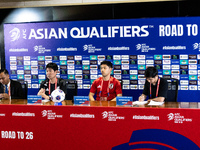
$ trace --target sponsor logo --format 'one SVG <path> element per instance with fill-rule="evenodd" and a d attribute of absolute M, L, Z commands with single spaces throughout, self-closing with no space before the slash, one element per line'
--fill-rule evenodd
<path fill-rule="evenodd" d="M 98 66 L 96 65 L 90 65 L 90 69 L 98 69 Z"/>
<path fill-rule="evenodd" d="M 168 121 L 173 121 L 175 123 L 182 123 L 180 124 L 187 122 L 192 122 L 192 118 L 185 118 L 185 116 L 184 116 L 179 113 L 170 113 L 166 116 L 168 117 Z"/>
<path fill-rule="evenodd" d="M 17 60 L 16 56 L 10 56 L 10 61 L 16 61 Z"/>
<path fill-rule="evenodd" d="M 138 74 L 138 70 L 130 70 L 130 74 L 136 74 L 134 75 Z"/>
<path fill-rule="evenodd" d="M 12 42 L 17 41 L 20 37 L 20 30 L 17 28 L 12 29 L 9 33 L 10 35 L 10 37 Z"/>
<path fill-rule="evenodd" d="M 172 69 L 171 68 L 171 66 L 169 65 L 163 65 L 163 69 L 166 70 Z"/>
<path fill-rule="evenodd" d="M 93 79 L 97 79 L 97 75 L 90 75 L 90 78 Z"/>
<path fill-rule="evenodd" d="M 118 114 L 115 114 L 114 111 L 104 111 L 102 114 L 102 119 L 108 119 L 108 121 L 115 121 L 119 120 L 123 120 L 126 118 L 123 116 L 118 116 Z"/>
<path fill-rule="evenodd" d="M 75 69 L 75 66 L 73 65 L 69 65 L 68 64 L 67 69 Z"/>
<path fill-rule="evenodd" d="M 138 80 L 138 84 L 145 84 L 145 80 Z"/>
<path fill-rule="evenodd" d="M 121 78 L 121 75 L 119 75 L 115 74 L 114 77 L 119 80 L 121 80 L 122 76 Z"/>
<path fill-rule="evenodd" d="M 125 70 L 129 70 L 129 65 L 122 65 L 122 69 Z"/>
<path fill-rule="evenodd" d="M 171 59 L 171 55 L 163 55 L 163 59 Z"/>
<path fill-rule="evenodd" d="M 189 89 L 188 86 L 181 86 L 181 90 L 188 90 Z"/>
<path fill-rule="evenodd" d="M 132 90 L 137 89 L 138 89 L 138 85 L 130 85 L 130 89 L 134 89 Z"/>
<path fill-rule="evenodd" d="M 83 89 L 90 89 L 90 84 L 83 84 Z"/>
<path fill-rule="evenodd" d="M 68 70 L 68 72 L 67 70 L 68 74 L 74 74 L 76 72 L 73 70 Z"/>
<path fill-rule="evenodd" d="M 122 57 L 120 58 L 125 59 L 129 59 L 129 55 L 122 55 Z"/>
<path fill-rule="evenodd" d="M 46 52 L 51 52 L 51 49 L 47 49 L 41 45 L 37 45 L 33 47 L 34 52 L 39 52 L 37 53 L 42 54 Z"/>
<path fill-rule="evenodd" d="M 189 65 L 189 69 L 197 69 L 197 65 Z"/>
<path fill-rule="evenodd" d="M 138 64 L 145 64 L 145 60 L 138 60 Z"/>
<path fill-rule="evenodd" d="M 197 64 L 197 60 L 189 60 L 189 64 Z"/>
<path fill-rule="evenodd" d="M 90 63 L 90 65 L 97 65 L 97 60 L 91 60 Z"/>
<path fill-rule="evenodd" d="M 122 71 L 120 70 L 114 70 L 114 74 L 121 74 Z"/>
<path fill-rule="evenodd" d="M 98 70 L 90 70 L 90 74 L 97 74 L 98 72 Z"/>
<path fill-rule="evenodd" d="M 197 70 L 189 70 L 189 74 L 192 75 L 197 75 Z"/>
<path fill-rule="evenodd" d="M 138 80 L 137 75 L 130 75 L 130 79 L 133 80 L 137 80 L 137 78 Z"/>
<path fill-rule="evenodd" d="M 136 46 L 136 50 L 141 50 L 141 52 L 147 52 L 152 51 L 157 49 L 155 48 L 153 48 L 149 46 L 145 43 L 141 44 L 137 44 Z"/>
<path fill-rule="evenodd" d="M 138 55 L 138 57 L 136 58 L 141 59 L 145 59 L 145 55 Z"/>
<path fill-rule="evenodd" d="M 189 81 L 189 85 L 197 85 L 197 81 Z"/>
<path fill-rule="evenodd" d="M 129 60 L 123 60 L 122 59 L 121 64 L 129 64 Z"/>
<path fill-rule="evenodd" d="M 180 55 L 180 59 L 188 59 L 188 55 Z"/>
<path fill-rule="evenodd" d="M 146 64 L 154 64 L 154 60 L 146 60 Z"/>
<path fill-rule="evenodd" d="M 172 69 L 171 74 L 179 74 L 181 72 L 178 70 L 173 70 Z"/>
<path fill-rule="evenodd" d="M 82 70 L 75 70 L 75 74 L 82 74 Z"/>
<path fill-rule="evenodd" d="M 178 65 L 173 65 L 172 64 L 171 69 L 179 69 L 181 67 Z"/>
<path fill-rule="evenodd" d="M 188 85 L 189 81 L 188 83 L 188 80 L 180 80 L 180 85 Z"/>
<path fill-rule="evenodd" d="M 90 61 L 88 60 L 83 60 L 82 63 L 84 65 L 89 65 L 90 63 Z"/>
<path fill-rule="evenodd" d="M 190 85 L 189 88 L 189 90 L 197 90 L 197 86 Z"/>
<path fill-rule="evenodd" d="M 58 59 L 63 60 L 67 60 L 67 56 L 59 56 L 60 58 Z"/>
<path fill-rule="evenodd" d="M 82 56 L 75 56 L 75 60 L 82 60 Z"/>
<path fill-rule="evenodd" d="M 197 59 L 197 56 L 195 55 L 189 55 L 189 59 Z"/>
<path fill-rule="evenodd" d="M 24 74 L 24 70 L 17 70 L 17 74 Z"/>
<path fill-rule="evenodd" d="M 163 64 L 171 64 L 171 60 L 163 60 Z"/>
<path fill-rule="evenodd" d="M 144 89 L 144 85 L 139 85 L 138 89 L 143 90 Z"/>
<path fill-rule="evenodd" d="M 101 48 L 97 48 L 91 44 L 87 44 L 89 45 L 85 44 L 83 47 L 83 51 L 88 51 L 88 53 L 95 53 L 97 50 L 97 52 L 103 50 Z"/>
<path fill-rule="evenodd" d="M 42 117 L 48 117 L 46 118 L 52 120 L 53 118 L 53 120 L 57 118 L 63 118 L 63 115 L 57 115 L 55 111 L 54 113 L 52 110 L 44 110 L 40 113 L 42 113 Z"/>
<path fill-rule="evenodd" d="M 123 85 L 122 89 L 129 89 L 129 85 Z"/>
<path fill-rule="evenodd" d="M 74 61 L 72 60 L 68 60 L 67 63 L 69 65 L 74 65 Z"/>

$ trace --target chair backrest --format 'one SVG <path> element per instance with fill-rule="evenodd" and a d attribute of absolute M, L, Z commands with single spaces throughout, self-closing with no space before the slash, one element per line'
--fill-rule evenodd
<path fill-rule="evenodd" d="M 77 81 L 75 80 L 66 79 L 66 83 L 67 93 L 66 100 L 73 100 L 71 101 L 75 100 L 72 98 L 75 96 L 77 96 Z"/>
<path fill-rule="evenodd" d="M 179 80 L 174 78 L 168 78 L 166 79 L 168 83 L 168 90 L 166 102 L 177 102 L 178 90 L 178 88 Z"/>
<path fill-rule="evenodd" d="M 23 99 L 27 99 L 28 89 L 28 82 L 26 81 L 19 81 L 21 84 L 23 92 Z"/>

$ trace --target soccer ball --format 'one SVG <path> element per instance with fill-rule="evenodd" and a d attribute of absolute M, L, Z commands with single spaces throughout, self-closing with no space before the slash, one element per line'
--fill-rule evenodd
<path fill-rule="evenodd" d="M 51 94 L 51 100 L 54 102 L 60 102 L 64 100 L 65 98 L 65 94 L 61 89 L 58 89 L 54 90 Z"/>

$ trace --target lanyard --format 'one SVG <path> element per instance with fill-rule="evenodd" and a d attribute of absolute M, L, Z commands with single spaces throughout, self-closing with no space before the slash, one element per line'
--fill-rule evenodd
<path fill-rule="evenodd" d="M 49 96 L 51 93 L 51 84 L 49 79 Z M 55 85 L 55 89 L 57 89 L 57 79 L 56 77 Z"/>
<path fill-rule="evenodd" d="M 159 89 L 160 81 L 160 77 L 158 77 L 158 81 L 156 93 L 156 97 L 157 99 Z M 151 84 L 150 82 L 150 98 L 152 98 L 152 97 Z"/>
<path fill-rule="evenodd" d="M 11 96 L 11 94 L 10 85 L 8 91 L 9 96 Z"/>
<path fill-rule="evenodd" d="M 103 85 L 103 78 L 102 77 L 101 81 L 102 79 L 101 86 L 99 94 L 99 97 L 101 97 Z M 111 77 L 110 77 L 107 89 L 108 98 L 109 96 L 109 89 Z"/>

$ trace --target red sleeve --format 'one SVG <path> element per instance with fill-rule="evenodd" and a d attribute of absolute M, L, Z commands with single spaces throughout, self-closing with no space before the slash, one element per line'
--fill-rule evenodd
<path fill-rule="evenodd" d="M 95 80 L 92 85 L 90 89 L 90 92 L 95 94 L 97 90 L 97 80 Z"/>
<path fill-rule="evenodd" d="M 116 79 L 115 83 L 116 81 L 116 94 L 119 95 L 117 94 L 122 94 L 122 92 L 121 83 Z"/>

